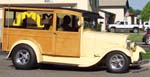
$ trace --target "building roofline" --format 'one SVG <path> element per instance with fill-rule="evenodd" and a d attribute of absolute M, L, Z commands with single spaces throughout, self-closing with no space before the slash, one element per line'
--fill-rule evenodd
<path fill-rule="evenodd" d="M 107 0 L 100 0 L 100 1 L 99 5 L 100 3 L 99 7 L 125 7 L 129 8 L 129 1 L 127 0 L 113 0 L 110 2 Z M 123 2 L 120 2 L 121 1 Z M 111 2 L 112 2 L 112 3 L 111 4 Z"/>
<path fill-rule="evenodd" d="M 98 10 L 101 12 L 107 13 L 109 14 L 113 14 L 116 15 L 114 13 L 103 10 Z"/>
<path fill-rule="evenodd" d="M 77 3 L 42 3 L 32 4 L 28 3 L 26 4 L 20 4 L 16 3 L 18 4 L 0 4 L 0 7 L 9 7 L 7 6 L 16 7 L 30 7 L 39 8 L 43 8 L 56 7 L 61 7 L 59 6 L 68 7 L 73 7 L 77 5 Z"/>

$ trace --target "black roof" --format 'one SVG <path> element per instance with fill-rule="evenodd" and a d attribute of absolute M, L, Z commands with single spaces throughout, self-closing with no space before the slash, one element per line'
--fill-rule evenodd
<path fill-rule="evenodd" d="M 59 9 L 64 9 L 74 11 L 81 12 L 84 17 L 96 18 L 100 18 L 103 19 L 103 17 L 98 14 L 100 13 L 97 13 L 89 11 L 79 9 L 69 8 L 56 8 Z"/>
<path fill-rule="evenodd" d="M 25 7 L 32 8 L 30 7 L 35 8 L 46 8 L 57 9 L 61 9 L 74 11 L 82 13 L 82 14 L 84 17 L 97 18 L 102 18 L 100 19 L 104 18 L 98 14 L 100 13 L 97 13 L 89 11 L 79 9 L 69 8 L 53 7 L 49 5 L 51 4 L 0 4 L 0 7 Z M 73 4 L 72 3 L 72 5 L 73 5 Z"/>

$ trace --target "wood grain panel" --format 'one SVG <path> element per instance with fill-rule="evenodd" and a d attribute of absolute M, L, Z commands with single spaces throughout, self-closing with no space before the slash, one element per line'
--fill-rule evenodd
<path fill-rule="evenodd" d="M 29 40 L 35 43 L 41 47 L 43 55 L 44 53 L 47 54 L 53 54 L 55 53 L 53 47 L 54 49 L 53 45 L 54 47 L 53 42 L 54 38 L 52 37 L 54 37 L 52 32 L 44 30 L 34 30 L 26 29 L 22 29 L 8 28 L 10 29 L 6 28 L 4 29 L 4 33 L 3 38 L 4 36 L 3 45 L 3 49 L 6 50 L 10 50 L 11 46 L 16 42 L 20 40 Z M 8 49 L 7 47 L 8 45 Z"/>
<path fill-rule="evenodd" d="M 79 57 L 80 55 L 80 36 L 79 32 L 57 32 L 56 37 L 56 55 L 65 56 Z"/>

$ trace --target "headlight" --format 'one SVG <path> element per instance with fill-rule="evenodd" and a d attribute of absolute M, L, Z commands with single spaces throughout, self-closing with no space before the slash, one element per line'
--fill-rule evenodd
<path fill-rule="evenodd" d="M 134 43 L 131 43 L 131 47 L 130 45 L 131 50 L 136 51 L 136 45 L 138 44 Z"/>
<path fill-rule="evenodd" d="M 133 42 L 130 41 L 132 40 L 127 39 L 126 42 L 127 46 L 126 44 L 128 50 L 136 51 L 136 46 L 137 44 Z"/>
<path fill-rule="evenodd" d="M 127 49 L 129 49 L 130 51 L 131 47 L 130 49 L 131 41 L 132 40 L 127 39 L 126 41 L 127 45 Z"/>

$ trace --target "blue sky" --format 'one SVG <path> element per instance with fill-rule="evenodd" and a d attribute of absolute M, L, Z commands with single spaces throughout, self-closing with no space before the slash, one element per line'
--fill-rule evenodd
<path fill-rule="evenodd" d="M 129 5 L 135 9 L 139 9 L 142 10 L 148 1 L 150 1 L 150 0 L 128 0 L 129 1 Z"/>

